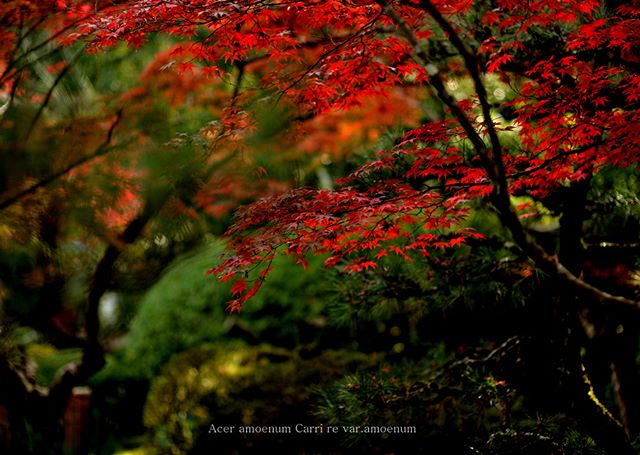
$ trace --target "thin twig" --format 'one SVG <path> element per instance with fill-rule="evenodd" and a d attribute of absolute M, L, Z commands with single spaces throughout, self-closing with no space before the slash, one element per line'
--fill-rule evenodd
<path fill-rule="evenodd" d="M 29 127 L 27 130 L 25 139 L 28 139 L 42 114 L 50 101 L 54 91 L 58 85 L 66 75 L 78 59 L 86 47 L 84 46 L 79 49 L 75 53 L 58 74 L 48 91 L 43 101 L 31 122 Z"/>

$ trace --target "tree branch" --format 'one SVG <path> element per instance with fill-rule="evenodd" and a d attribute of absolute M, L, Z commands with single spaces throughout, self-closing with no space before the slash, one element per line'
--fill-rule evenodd
<path fill-rule="evenodd" d="M 66 174 L 75 168 L 98 157 L 106 154 L 122 146 L 123 143 L 110 146 L 114 130 L 121 120 L 122 114 L 122 109 L 116 114 L 116 118 L 110 127 L 104 142 L 96 149 L 91 153 L 73 162 L 61 170 L 45 178 L 14 195 L 0 202 L 0 211 L 16 203 L 26 196 L 34 193 L 39 189 L 44 187 Z"/>
<path fill-rule="evenodd" d="M 33 130 L 39 119 L 50 101 L 54 91 L 58 85 L 70 70 L 82 53 L 86 46 L 79 48 L 58 74 L 47 92 L 43 101 L 31 122 L 26 133 L 26 138 L 28 138 Z"/>
<path fill-rule="evenodd" d="M 431 15 L 436 22 L 448 36 L 451 43 L 458 51 L 463 58 L 465 64 L 474 83 L 474 87 L 480 103 L 485 125 L 491 142 L 493 164 L 495 167 L 495 173 L 498 184 L 495 188 L 500 191 L 505 190 L 507 185 L 505 168 L 502 157 L 502 147 L 499 140 L 496 129 L 491 117 L 491 107 L 488 101 L 487 93 L 479 73 L 479 63 L 477 59 L 466 47 L 450 23 L 446 20 L 435 6 L 428 0 L 421 0 L 420 6 Z"/>
<path fill-rule="evenodd" d="M 86 335 L 81 362 L 71 363 L 61 369 L 48 389 L 48 396 L 53 406 L 64 406 L 74 386 L 88 378 L 102 368 L 104 364 L 104 350 L 99 338 L 100 331 L 99 308 L 101 298 L 109 288 L 113 275 L 114 266 L 122 251 L 122 246 L 131 244 L 140 236 L 148 223 L 158 212 L 169 198 L 172 190 L 167 189 L 155 195 L 153 199 L 147 201 L 141 213 L 131 221 L 120 235 L 117 244 L 110 244 L 105 251 L 94 272 L 89 291 L 85 313 L 85 329 Z"/>
<path fill-rule="evenodd" d="M 405 37 L 413 46 L 418 57 L 428 70 L 430 75 L 429 82 L 436 90 L 440 98 L 450 109 L 469 137 L 492 183 L 493 189 L 491 200 L 498 210 L 502 222 L 511 233 L 514 240 L 523 251 L 528 256 L 544 271 L 560 278 L 581 292 L 590 295 L 599 302 L 619 304 L 640 310 L 640 302 L 608 293 L 584 281 L 576 276 L 558 261 L 557 257 L 550 255 L 528 235 L 520 221 L 510 201 L 510 193 L 503 162 L 500 142 L 492 120 L 486 90 L 480 77 L 478 59 L 467 50 L 462 41 L 453 28 L 434 5 L 428 0 L 421 0 L 420 7 L 430 14 L 439 25 L 449 36 L 450 41 L 464 59 L 467 68 L 474 82 L 476 92 L 482 108 L 485 124 L 490 137 L 492 152 L 490 156 L 484 142 L 465 113 L 445 88 L 438 70 L 429 60 L 427 53 L 413 32 L 398 13 L 384 0 L 377 1 L 396 24 Z"/>
<path fill-rule="evenodd" d="M 495 182 L 496 176 L 491 160 L 487 152 L 486 145 L 462 109 L 445 87 L 444 83 L 439 75 L 439 70 L 435 64 L 430 62 L 429 54 L 416 36 L 403 19 L 385 0 L 378 0 L 378 2 L 383 8 L 385 12 L 396 24 L 402 33 L 414 48 L 418 61 L 426 68 L 429 75 L 429 84 L 435 89 L 438 96 L 449 109 L 454 116 L 458 121 L 467 135 L 473 146 L 492 182 Z"/>

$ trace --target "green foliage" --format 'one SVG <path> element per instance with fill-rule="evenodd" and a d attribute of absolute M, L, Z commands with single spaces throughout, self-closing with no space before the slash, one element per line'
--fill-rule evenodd
<path fill-rule="evenodd" d="M 114 453 L 120 450 L 138 447 L 142 441 L 140 436 L 145 431 L 142 418 L 144 405 L 149 388 L 148 379 L 139 377 L 138 370 L 128 363 L 123 362 L 117 355 L 108 356 L 106 367 L 92 378 L 90 382 L 93 394 L 92 401 L 92 426 L 98 430 L 91 433 L 93 447 L 99 448 L 104 453 Z"/>
<path fill-rule="evenodd" d="M 36 267 L 36 261 L 29 249 L 16 244 L 13 248 L 0 250 L 0 311 L 2 316 L 7 317 L 25 317 L 36 307 L 37 302 L 32 290 L 24 284 L 23 278 Z"/>
<path fill-rule="evenodd" d="M 53 182 L 7 210 L 0 226 L 0 314 L 45 332 L 61 319 L 57 310 L 75 308 L 79 317 L 61 329 L 79 334 L 88 283 L 106 245 L 125 247 L 109 285 L 119 295 L 123 317 L 117 330 L 100 327 L 105 344 L 128 330 L 129 315 L 138 310 L 122 350 L 109 354 L 107 367 L 92 379 L 96 452 L 108 453 L 140 443 L 134 436 L 143 431 L 142 413 L 156 453 L 244 451 L 257 440 L 217 440 L 206 436 L 208 423 L 264 425 L 299 421 L 357 427 L 365 425 L 417 425 L 420 448 L 437 453 L 602 453 L 568 413 L 570 398 L 554 409 L 535 402 L 553 402 L 568 385 L 552 390 L 553 381 L 537 382 L 550 370 L 570 371 L 566 342 L 575 337 L 555 333 L 557 344 L 542 344 L 547 326 L 561 326 L 565 332 L 575 331 L 554 300 L 556 288 L 534 271 L 484 200 L 473 204 L 467 224 L 488 237 L 411 263 L 394 257 L 380 261 L 378 268 L 354 276 L 337 272 L 329 279 L 321 271 L 321 257 L 312 258 L 306 273 L 286 259 L 278 258 L 267 283 L 238 316 L 225 313 L 230 286 L 204 274 L 225 246 L 217 241 L 181 256 L 160 276 L 167 263 L 199 242 L 205 232 L 222 231 L 229 220 L 213 221 L 197 215 L 194 195 L 208 182 L 215 155 L 243 155 L 241 173 L 252 176 L 259 165 L 269 170 L 265 180 L 289 181 L 295 171 L 299 183 L 315 183 L 314 169 L 321 184 L 330 189 L 332 179 L 373 158 L 373 152 L 395 147 L 410 127 L 397 126 L 381 133 L 377 147 L 346 143 L 357 155 L 350 164 L 325 152 L 303 155 L 285 139 L 296 111 L 263 100 L 279 95 L 264 90 L 259 72 L 237 80 L 240 90 L 259 100 L 244 106 L 257 120 L 258 129 L 230 151 L 211 140 L 216 127 L 199 136 L 200 128 L 220 115 L 235 87 L 233 77 L 219 83 L 191 85 L 193 75 L 173 73 L 174 54 L 147 64 L 155 55 L 167 51 L 173 40 L 156 37 L 138 51 L 122 45 L 95 57 L 82 54 L 78 46 L 57 49 L 51 43 L 29 61 L 14 100 L 0 119 L 0 190 L 6 198 L 89 154 L 108 137 L 118 148 Z M 637 168 L 602 169 L 593 178 L 584 228 L 587 242 L 616 242 L 636 248 L 640 229 L 640 187 Z M 0 356 L 29 374 L 34 363 L 36 384 L 48 385 L 62 366 L 81 359 L 78 349 L 57 349 L 30 330 L 0 325 Z M 426 47 L 452 96 L 459 101 L 473 96 L 472 80 L 461 73 L 460 62 L 444 33 L 438 31 Z M 517 356 L 512 365 L 528 363 L 530 368 L 516 371 L 480 356 L 504 334 L 523 333 L 540 330 L 533 344 L 540 354 Z M 109 220 L 104 211 L 128 207 L 119 201 L 125 188 L 133 193 L 132 217 L 149 203 L 163 208 L 133 245 L 116 244 L 128 216 Z M 524 27 L 518 34 L 522 49 L 513 53 L 513 63 L 530 69 L 536 61 L 518 58 L 529 48 L 544 54 L 557 49 L 567 25 Z M 525 78 L 510 81 L 495 73 L 483 77 L 497 127 L 508 127 L 519 107 L 499 105 L 512 100 Z M 342 432 L 340 441 L 348 451 L 395 452 L 417 440 Z M 536 238 L 550 254 L 558 250 L 557 216 L 567 202 L 562 195 L 551 194 L 535 206 L 545 205 L 546 240 Z M 454 22 L 469 21 L 480 34 L 463 38 L 474 54 L 492 30 L 481 18 L 491 2 L 479 2 L 469 14 L 452 17 Z M 447 116 L 437 96 L 420 96 L 424 124 Z M 519 157 L 521 128 L 498 133 L 506 154 Z M 309 439 L 259 441 L 284 453 L 312 445 Z M 405 175 L 415 159 L 409 154 L 377 177 L 388 179 Z M 354 347 L 348 337 L 335 337 L 331 324 L 350 329 L 360 351 L 332 350 L 335 346 Z M 48 445 L 45 425 L 27 423 L 38 447 Z M 21 37 L 26 48 L 45 37 L 37 26 Z M 74 63 L 60 82 L 51 66 Z M 459 141 L 469 165 L 475 156 L 468 140 Z M 330 308 L 326 309 L 328 279 L 336 292 Z M 611 255 L 620 266 L 620 256 L 604 249 L 590 261 Z M 318 126 L 334 133 L 345 119 L 336 118 L 332 125 Z M 417 189 L 442 182 L 409 180 Z M 115 129 L 108 130 L 117 111 L 123 114 Z M 505 44 L 512 38 L 510 29 L 496 43 Z M 323 451 L 332 445 L 322 440 L 313 450 Z M 330 53 L 349 49 L 349 38 Z M 255 193 L 240 191 L 239 199 L 252 199 Z M 564 354 L 551 356 L 549 345 Z M 242 105 L 242 97 L 233 100 L 234 108 Z M 375 182 L 362 180 L 362 190 Z M 610 386 L 608 405 L 615 402 Z"/>
<path fill-rule="evenodd" d="M 640 180 L 637 168 L 606 168 L 593 177 L 589 200 L 589 206 L 592 216 L 586 221 L 591 240 L 636 243 L 640 232 L 640 200 L 638 196 L 640 192 Z"/>
<path fill-rule="evenodd" d="M 399 362 L 385 366 L 375 372 L 362 372 L 347 376 L 318 391 L 321 398 L 315 412 L 318 419 L 325 424 L 355 426 L 415 426 L 419 435 L 419 445 L 403 434 L 404 439 L 390 435 L 385 438 L 363 432 L 342 434 L 344 444 L 354 451 L 373 451 L 392 452 L 403 447 L 414 447 L 415 453 L 505 454 L 581 454 L 604 455 L 592 439 L 581 431 L 579 422 L 563 414 L 540 413 L 535 402 L 529 401 L 509 379 L 509 372 L 502 372 L 488 361 L 466 358 L 457 359 L 444 351 L 441 343 L 431 347 L 420 362 Z"/>
<path fill-rule="evenodd" d="M 230 316 L 225 310 L 225 303 L 229 300 L 230 286 L 216 281 L 213 277 L 205 275 L 205 271 L 223 250 L 222 242 L 212 242 L 206 246 L 177 259 L 142 299 L 136 318 L 132 321 L 123 361 L 134 365 L 140 375 L 151 378 L 169 358 L 173 354 L 192 348 L 206 341 L 220 340 L 235 333 L 253 341 L 261 340 L 292 347 L 299 343 L 313 341 L 314 333 L 324 325 L 323 302 L 325 294 L 319 258 L 314 259 L 306 273 L 301 273 L 290 259 L 284 257 L 275 261 L 270 279 L 240 315 Z"/>
<path fill-rule="evenodd" d="M 18 367 L 24 363 L 25 359 L 24 354 L 20 348 L 19 344 L 16 340 L 11 325 L 6 323 L 4 317 L 0 323 L 0 358 L 4 359 L 9 366 Z M 0 310 L 0 317 L 4 315 Z"/>
<path fill-rule="evenodd" d="M 387 347 L 380 346 L 381 350 L 393 349 L 397 351 L 399 342 L 408 346 L 418 346 L 426 340 L 443 340 L 449 343 L 466 343 L 476 336 L 493 336 L 497 333 L 514 333 L 530 324 L 532 316 L 537 317 L 547 309 L 546 305 L 526 305 L 528 301 L 538 298 L 534 291 L 544 278 L 531 271 L 527 263 L 510 244 L 495 236 L 489 235 L 486 239 L 444 251 L 438 251 L 423 259 L 417 259 L 410 263 L 399 258 L 385 257 L 380 267 L 356 275 L 334 272 L 332 282 L 335 292 L 330 308 L 330 322 L 355 329 L 365 324 L 371 325 L 380 341 L 387 337 Z"/>
<path fill-rule="evenodd" d="M 163 366 L 174 354 L 195 348 L 205 342 L 216 342 L 226 350 L 229 339 L 242 338 L 254 343 L 265 341 L 293 348 L 313 343 L 324 328 L 323 302 L 325 297 L 320 258 L 311 259 L 309 268 L 305 274 L 287 258 L 276 259 L 272 278 L 240 315 L 229 315 L 224 309 L 229 296 L 230 286 L 205 275 L 205 271 L 223 250 L 222 242 L 214 241 L 176 258 L 140 301 L 123 349 L 109 355 L 106 367 L 92 379 L 91 384 L 95 394 L 93 424 L 101 429 L 94 437 L 94 446 L 116 450 L 134 447 L 140 443 L 134 436 L 143 432 L 142 411 L 149 385 L 160 372 Z M 184 375 L 186 370 L 177 369 L 173 374 Z M 176 410 L 175 420 L 179 418 Z"/>
<path fill-rule="evenodd" d="M 206 447 L 222 450 L 241 450 L 259 443 L 259 438 L 242 439 L 237 437 L 222 440 L 218 437 L 206 435 L 209 425 L 294 425 L 300 422 L 309 422 L 312 402 L 312 386 L 318 387 L 358 366 L 370 366 L 376 361 L 375 357 L 341 351 L 326 351 L 317 357 L 305 359 L 285 349 L 266 346 L 250 347 L 240 343 L 224 344 L 206 344 L 173 357 L 152 385 L 145 409 L 144 419 L 153 436 L 153 443 L 164 452 L 175 454 L 186 453 L 192 449 L 198 453 L 209 453 Z M 290 435 L 278 442 L 281 449 L 292 450 Z"/>
<path fill-rule="evenodd" d="M 151 377 L 172 354 L 196 345 L 203 341 L 219 338 L 224 332 L 223 322 L 224 314 L 223 302 L 229 291 L 229 287 L 217 284 L 209 277 L 205 277 L 204 273 L 213 256 L 221 251 L 222 245 L 216 245 L 198 253 L 188 254 L 169 267 L 157 284 L 151 288 L 142 300 L 136 318 L 132 321 L 129 338 L 127 342 L 125 362 L 135 364 L 141 375 Z"/>
<path fill-rule="evenodd" d="M 81 359 L 82 353 L 80 349 L 55 349 L 53 346 L 45 344 L 33 344 L 27 347 L 27 357 L 35 362 L 37 368 L 35 378 L 38 384 L 45 386 L 51 383 L 60 368 L 73 362 L 77 362 Z"/>
<path fill-rule="evenodd" d="M 462 369 L 457 371 L 433 370 L 429 358 L 419 363 L 407 363 L 388 366 L 374 373 L 362 373 L 344 378 L 322 392 L 322 405 L 317 408 L 317 418 L 328 423 L 361 426 L 391 425 L 396 426 L 417 426 L 421 447 L 448 447 L 452 453 L 468 453 L 471 441 L 464 441 L 459 433 L 481 435 L 495 422 L 500 420 L 501 411 L 507 398 L 500 388 L 492 385 L 495 381 L 491 378 L 484 379 L 472 370 Z M 376 447 L 380 450 L 391 450 L 399 441 L 391 439 L 381 440 L 378 436 L 361 433 L 345 435 L 345 444 L 359 448 Z M 433 379 L 434 371 L 443 375 Z"/>

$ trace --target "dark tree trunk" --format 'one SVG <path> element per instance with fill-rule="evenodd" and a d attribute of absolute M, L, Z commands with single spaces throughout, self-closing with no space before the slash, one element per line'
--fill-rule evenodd
<path fill-rule="evenodd" d="M 628 405 L 625 397 L 620 392 L 627 389 L 627 385 L 622 385 L 626 380 L 613 362 L 614 351 L 607 340 L 608 331 L 606 325 L 602 325 L 603 321 L 598 321 L 595 326 L 588 320 L 584 308 L 586 302 L 571 291 L 560 293 L 560 304 L 558 310 L 562 312 L 569 323 L 563 326 L 569 329 L 565 335 L 565 345 L 567 349 L 567 369 L 572 373 L 574 384 L 573 393 L 569 390 L 578 417 L 581 417 L 590 434 L 608 453 L 627 454 L 633 453 L 625 427 L 618 422 L 601 400 L 603 387 L 598 387 L 599 383 L 609 383 L 613 377 L 618 381 L 616 397 L 619 405 L 620 417 L 624 415 Z M 591 187 L 589 178 L 571 184 L 562 194 L 558 258 L 576 276 L 582 276 L 585 265 L 585 250 L 583 242 L 583 222 L 587 215 L 586 205 L 588 193 Z M 583 353 L 585 346 L 589 347 L 586 359 Z M 592 370 L 596 372 L 594 382 L 591 374 Z"/>

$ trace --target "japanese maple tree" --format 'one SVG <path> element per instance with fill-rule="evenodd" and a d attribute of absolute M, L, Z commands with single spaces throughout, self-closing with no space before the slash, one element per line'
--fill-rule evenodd
<path fill-rule="evenodd" d="M 177 69 L 227 77 L 236 83 L 237 95 L 223 122 L 251 128 L 250 104 L 267 91 L 267 102 L 288 106 L 293 121 L 362 105 L 368 97 L 384 96 L 397 90 L 414 93 L 427 92 L 441 101 L 444 114 L 427 114 L 420 125 L 408 129 L 393 148 L 379 151 L 376 157 L 339 182 L 336 190 L 301 188 L 244 207 L 230 232 L 235 253 L 212 271 L 224 280 L 235 279 L 231 311 L 237 311 L 259 288 L 278 249 L 296 257 L 303 265 L 308 252 L 329 254 L 325 264 L 353 272 L 376 268 L 380 259 L 393 254 L 409 260 L 438 248 L 450 248 L 480 235 L 464 225 L 473 200 L 492 203 L 516 244 L 541 269 L 561 279 L 578 293 L 605 304 L 640 308 L 631 298 L 610 294 L 581 279 L 581 214 L 564 211 L 562 225 L 575 227 L 573 234 L 565 236 L 558 252 L 544 250 L 528 233 L 522 218 L 561 191 L 575 196 L 578 206 L 591 178 L 606 167 L 636 167 L 640 142 L 638 51 L 640 47 L 640 4 L 594 1 L 496 1 L 490 2 L 413 0 L 395 1 L 203 1 L 139 1 L 109 9 L 107 14 L 86 24 L 83 32 L 93 34 L 93 49 L 108 47 L 122 39 L 138 47 L 150 33 L 161 31 L 183 38 L 186 58 L 175 52 Z M 455 81 L 465 79 L 473 89 L 470 96 L 455 91 Z M 511 199 L 513 195 L 527 196 L 531 202 L 515 207 Z M 492 91 L 496 80 L 510 87 Z M 242 84 L 247 75 L 253 75 L 252 84 Z M 247 272 L 257 268 L 261 271 L 248 277 Z"/>
<path fill-rule="evenodd" d="M 105 3 L 66 38 L 88 40 L 91 52 L 106 49 L 121 41 L 141 47 L 152 33 L 164 32 L 181 40 L 162 69 L 228 80 L 235 90 L 219 122 L 223 132 L 241 136 L 257 128 L 256 106 L 270 105 L 287 113 L 292 124 L 285 133 L 300 136 L 299 122 L 373 104 L 388 96 L 407 101 L 407 110 L 417 109 L 409 100 L 436 98 L 441 111 L 425 110 L 419 123 L 407 122 L 405 131 L 392 147 L 379 150 L 375 158 L 336 183 L 335 189 L 298 188 L 258 201 L 237 211 L 237 221 L 230 231 L 233 254 L 211 272 L 226 280 L 234 280 L 231 311 L 239 311 L 268 275 L 272 259 L 279 250 L 291 255 L 304 265 L 307 253 L 327 254 L 326 264 L 355 273 L 377 268 L 385 256 L 396 255 L 408 261 L 482 237 L 465 222 L 475 203 L 490 204 L 520 250 L 531 259 L 530 266 L 541 269 L 571 289 L 570 307 L 580 295 L 579 310 L 601 305 L 623 312 L 640 310 L 631 292 L 624 296 L 609 292 L 585 280 L 582 239 L 583 206 L 592 178 L 609 167 L 636 169 L 640 155 L 640 57 L 640 3 L 587 0 L 480 1 L 400 0 L 308 1 L 142 0 Z M 557 197 L 564 198 L 558 250 L 544 249 L 527 230 L 525 218 Z M 638 432 L 624 411 L 621 416 L 628 437 Z M 455 89 L 463 81 L 471 88 L 470 93 Z M 591 322 L 579 317 L 588 335 Z M 514 205 L 515 195 L 529 203 Z"/>
<path fill-rule="evenodd" d="M 557 252 L 543 249 L 528 232 L 523 219 L 557 194 L 570 194 L 579 207 L 592 177 L 606 167 L 636 167 L 640 143 L 639 2 L 537 0 L 528 2 L 505 0 L 471 2 L 467 0 L 245 1 L 137 1 L 111 7 L 81 29 L 92 36 L 92 50 L 108 48 L 121 39 L 139 47 L 155 31 L 183 38 L 183 46 L 174 53 L 176 69 L 226 77 L 236 85 L 236 97 L 222 120 L 225 125 L 250 129 L 255 122 L 250 110 L 256 99 L 286 107 L 293 121 L 360 106 L 369 98 L 397 92 L 429 94 L 443 105 L 443 113 L 425 113 L 419 126 L 410 126 L 393 148 L 378 151 L 377 157 L 338 182 L 337 189 L 300 188 L 242 207 L 230 232 L 234 254 L 211 271 L 225 280 L 235 279 L 230 310 L 237 311 L 259 288 L 278 249 L 295 257 L 303 264 L 308 252 L 327 254 L 326 264 L 354 272 L 377 268 L 380 258 L 393 254 L 409 260 L 438 248 L 451 248 L 479 235 L 464 224 L 474 200 L 491 203 L 514 240 L 535 266 L 558 278 L 581 295 L 605 305 L 640 308 L 633 299 L 608 293 L 582 279 L 580 210 L 563 213 L 561 225 L 574 227 Z M 472 88 L 470 96 L 455 90 L 456 81 L 465 80 Z M 531 202 L 515 207 L 512 195 L 525 196 Z"/>
<path fill-rule="evenodd" d="M 104 49 L 121 39 L 139 46 L 151 32 L 161 31 L 187 39 L 182 49 L 192 57 L 180 59 L 181 50 L 175 52 L 178 70 L 237 76 L 239 97 L 225 120 L 231 123 L 241 117 L 251 124 L 241 103 L 251 101 L 256 89 L 241 90 L 241 76 L 252 72 L 263 90 L 271 90 L 273 101 L 286 104 L 297 117 L 353 108 L 368 97 L 420 86 L 435 93 L 448 111 L 444 117 L 429 119 L 416 128 L 410 129 L 393 149 L 380 151 L 376 160 L 361 167 L 331 192 L 304 188 L 245 207 L 232 231 L 236 254 L 213 271 L 226 279 L 241 277 L 246 269 L 269 261 L 279 247 L 303 262 L 306 252 L 329 253 L 328 265 L 343 263 L 349 271 L 376 267 L 375 259 L 393 253 L 410 259 L 411 254 L 429 254 L 429 249 L 454 246 L 477 234 L 463 227 L 470 200 L 487 199 L 494 205 L 516 242 L 538 266 L 606 302 L 639 307 L 636 302 L 599 291 L 535 243 L 526 232 L 509 195 L 527 195 L 536 200 L 589 178 L 604 166 L 634 166 L 637 160 L 639 83 L 637 49 L 638 6 L 635 1 L 618 7 L 596 1 L 576 2 L 438 2 L 410 1 L 246 2 L 208 1 L 188 2 L 133 2 L 125 7 L 116 7 L 85 26 L 85 32 L 96 34 L 91 46 Z M 231 310 L 237 310 L 259 288 L 261 277 L 250 286 L 242 277 L 236 283 Z M 460 99 L 447 82 L 462 73 L 471 81 L 475 94 Z M 492 74 L 511 84 L 514 91 L 498 100 L 486 87 Z M 553 42 L 544 49 L 527 45 L 546 29 L 554 29 Z M 501 108 L 511 112 L 510 120 L 500 115 Z"/>

